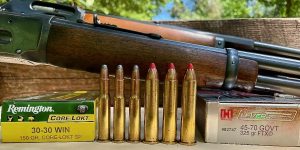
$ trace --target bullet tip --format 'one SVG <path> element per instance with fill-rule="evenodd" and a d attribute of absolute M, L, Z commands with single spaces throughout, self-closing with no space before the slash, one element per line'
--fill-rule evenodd
<path fill-rule="evenodd" d="M 193 64 L 191 63 L 189 63 L 187 68 L 190 69 L 194 69 Z"/>
<path fill-rule="evenodd" d="M 123 69 L 122 65 L 118 65 L 117 68 L 118 69 Z"/>
<path fill-rule="evenodd" d="M 133 68 L 133 70 L 138 70 L 139 69 L 138 65 L 134 65 Z"/>
<path fill-rule="evenodd" d="M 155 63 L 151 63 L 150 65 L 150 69 L 156 69 L 156 67 Z"/>
<path fill-rule="evenodd" d="M 105 64 L 100 67 L 103 69 L 107 69 L 107 64 L 106 66 Z"/>
<path fill-rule="evenodd" d="M 169 66 L 168 70 L 169 69 L 175 69 L 175 67 L 173 63 L 170 63 Z"/>

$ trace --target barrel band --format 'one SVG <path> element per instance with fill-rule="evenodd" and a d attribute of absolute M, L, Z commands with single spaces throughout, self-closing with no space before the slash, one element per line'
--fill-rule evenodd
<path fill-rule="evenodd" d="M 237 80 L 238 71 L 239 61 L 238 51 L 234 49 L 230 48 L 226 48 L 227 54 L 227 59 L 226 72 L 224 80 L 222 87 L 222 88 L 226 90 L 230 90 L 234 87 Z"/>

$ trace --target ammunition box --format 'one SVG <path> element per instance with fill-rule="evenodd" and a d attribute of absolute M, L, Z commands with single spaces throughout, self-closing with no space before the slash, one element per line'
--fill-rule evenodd
<path fill-rule="evenodd" d="M 210 92 L 203 92 L 198 93 L 197 109 L 197 125 L 203 135 L 205 142 L 220 143 L 243 144 L 269 145 L 286 146 L 299 146 L 300 144 L 299 140 L 300 122 L 300 101 L 296 99 L 292 99 L 282 98 L 278 99 L 274 97 L 255 95 L 251 95 L 243 93 L 234 93 Z"/>
<path fill-rule="evenodd" d="M 44 95 L 4 101 L 2 107 L 1 123 L 2 129 L 2 142 L 58 142 L 81 141 L 94 141 L 96 128 L 95 119 L 95 99 L 99 96 L 97 92 L 76 91 L 78 92 L 54 93 Z"/>

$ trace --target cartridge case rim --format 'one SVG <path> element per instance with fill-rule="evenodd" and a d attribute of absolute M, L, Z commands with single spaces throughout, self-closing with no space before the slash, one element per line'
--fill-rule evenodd
<path fill-rule="evenodd" d="M 101 143 L 106 143 L 111 142 L 111 139 L 104 140 L 98 139 L 94 141 Z"/>
<path fill-rule="evenodd" d="M 124 143 L 126 141 L 124 140 L 112 140 L 113 143 L 118 143 L 116 144 Z"/>
<path fill-rule="evenodd" d="M 178 141 L 174 140 L 176 141 L 162 141 L 163 144 L 172 145 L 174 145 L 178 143 Z"/>
<path fill-rule="evenodd" d="M 156 141 L 143 141 L 143 143 L 151 145 L 158 144 L 160 142 Z"/>
<path fill-rule="evenodd" d="M 140 140 L 130 140 L 130 139 L 126 141 L 129 143 L 136 144 L 140 142 Z"/>
<path fill-rule="evenodd" d="M 191 146 L 196 144 L 197 142 L 198 141 L 190 142 L 184 142 L 180 141 L 179 143 L 182 145 Z"/>

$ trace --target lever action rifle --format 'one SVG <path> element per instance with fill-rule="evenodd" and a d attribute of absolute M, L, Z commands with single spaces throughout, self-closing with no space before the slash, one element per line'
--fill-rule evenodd
<path fill-rule="evenodd" d="M 156 34 L 138 32 L 119 28 L 110 25 L 100 24 L 95 16 L 93 24 L 83 22 L 84 13 L 79 8 L 38 1 L 26 0 L 12 0 L 1 7 L 0 18 L 0 50 L 3 55 L 11 55 L 24 58 L 32 61 L 45 62 L 55 65 L 69 68 L 78 69 L 94 72 L 99 72 L 101 63 L 114 67 L 119 64 L 124 65 L 124 74 L 130 77 L 130 71 L 133 65 L 137 64 L 141 68 L 140 72 L 142 77 L 146 76 L 148 66 L 152 61 L 157 64 L 160 77 L 162 80 L 167 70 L 167 63 L 173 62 L 176 66 L 178 73 L 178 79 L 183 79 L 184 72 L 188 63 L 193 63 L 197 76 L 197 83 L 199 87 L 221 88 L 230 89 L 237 88 L 249 91 L 254 87 L 257 79 L 258 67 L 255 61 L 239 58 L 236 50 L 232 49 L 222 49 L 168 40 L 162 38 Z"/>

